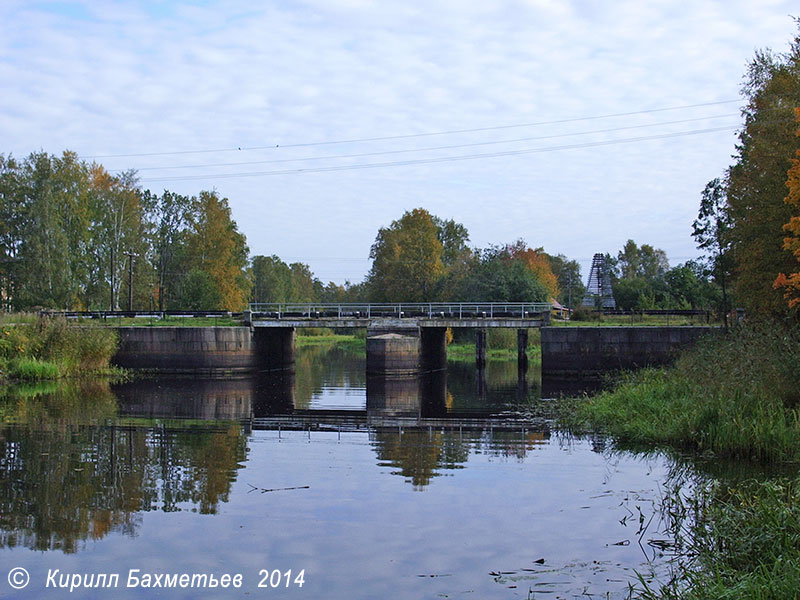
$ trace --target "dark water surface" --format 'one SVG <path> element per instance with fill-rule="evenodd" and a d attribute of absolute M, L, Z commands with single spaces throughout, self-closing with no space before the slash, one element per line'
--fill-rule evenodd
<path fill-rule="evenodd" d="M 576 439 L 552 430 L 541 419 L 541 385 L 533 373 L 520 383 L 514 361 L 490 363 L 484 378 L 469 363 L 451 363 L 446 374 L 419 381 L 366 380 L 363 359 L 338 351 L 313 348 L 299 351 L 296 373 L 226 380 L 152 379 L 114 385 L 91 383 L 18 388 L 3 399 L 0 435 L 0 596 L 12 598 L 228 598 L 546 598 L 625 597 L 636 574 L 664 573 L 664 559 L 657 550 L 669 544 L 655 506 L 678 467 L 667 457 L 611 452 L 602 438 Z M 242 575 L 241 588 L 125 588 L 130 570 L 153 574 Z M 119 574 L 117 589 L 52 588 L 68 581 L 83 583 L 102 574 Z M 6 573 L 19 566 L 30 572 L 29 586 L 14 591 Z"/>

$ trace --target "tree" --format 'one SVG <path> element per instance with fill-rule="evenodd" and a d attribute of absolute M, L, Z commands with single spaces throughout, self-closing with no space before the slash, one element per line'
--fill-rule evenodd
<path fill-rule="evenodd" d="M 559 289 L 559 293 L 556 298 L 559 303 L 570 308 L 579 304 L 585 293 L 585 287 L 582 281 L 580 263 L 576 260 L 569 260 L 564 254 L 559 254 L 555 256 L 549 256 L 551 271 L 556 275 Z"/>
<path fill-rule="evenodd" d="M 451 267 L 472 253 L 468 246 L 469 238 L 469 233 L 465 226 L 452 220 L 443 220 L 435 216 L 431 218 L 437 228 L 437 236 L 442 245 L 442 262 L 446 268 Z"/>
<path fill-rule="evenodd" d="M 43 152 L 33 153 L 20 163 L 11 158 L 2 160 L 0 191 L 0 216 L 2 224 L 4 290 L 12 308 L 19 310 L 37 306 L 56 308 L 80 307 L 85 286 L 87 266 L 85 260 L 88 245 L 87 226 L 90 217 L 88 203 L 88 176 L 86 167 L 73 152 L 65 151 L 61 157 L 52 156 Z"/>
<path fill-rule="evenodd" d="M 800 35 L 796 35 L 787 53 L 778 56 L 767 50 L 757 52 L 748 69 L 743 89 L 747 104 L 743 110 L 744 126 L 739 136 L 736 161 L 727 171 L 727 215 L 730 225 L 728 236 L 734 263 L 734 291 L 736 297 L 750 312 L 784 314 L 787 308 L 782 292 L 792 289 L 774 285 L 781 274 L 792 273 L 796 266 L 796 259 L 784 246 L 785 231 L 782 227 L 792 219 L 793 204 L 784 202 L 787 195 L 787 175 L 799 145 L 793 122 L 793 109 L 800 105 Z"/>
<path fill-rule="evenodd" d="M 252 258 L 253 286 L 253 302 L 259 303 L 284 302 L 291 300 L 292 290 L 292 272 L 288 265 L 275 255 L 269 257 L 259 255 Z"/>
<path fill-rule="evenodd" d="M 611 281 L 615 301 L 618 307 L 624 310 L 643 309 L 652 309 L 664 304 L 667 296 L 664 276 L 669 268 L 669 263 L 665 252 L 648 244 L 638 246 L 633 240 L 629 239 L 614 260 L 607 255 L 607 262 L 612 273 Z"/>
<path fill-rule="evenodd" d="M 773 284 L 776 289 L 783 289 L 785 298 L 790 308 L 794 308 L 800 305 L 800 271 L 790 272 L 788 276 L 782 272 L 778 276 Z M 796 157 L 792 159 L 787 181 L 788 194 L 783 201 L 794 208 L 795 210 L 800 209 L 800 148 L 796 152 Z M 800 214 L 793 214 L 788 222 L 782 228 L 791 235 L 784 238 L 783 248 L 792 253 L 796 260 L 800 262 Z M 800 123 L 800 107 L 795 107 L 796 122 Z M 800 125 L 797 130 L 797 136 L 800 136 Z"/>
<path fill-rule="evenodd" d="M 151 258 L 157 278 L 157 289 L 158 307 L 160 311 L 170 308 L 176 308 L 182 283 L 186 274 L 181 263 L 185 253 L 186 239 L 192 207 L 192 198 L 165 190 L 161 196 L 156 196 L 148 190 L 140 193 L 140 202 L 145 208 L 150 225 Z"/>
<path fill-rule="evenodd" d="M 523 253 L 517 247 L 517 256 L 514 255 L 515 244 L 505 246 L 492 246 L 479 252 L 478 258 L 471 271 L 463 292 L 462 300 L 482 302 L 548 302 L 551 296 L 550 290 L 531 268 Z"/>
<path fill-rule="evenodd" d="M 655 249 L 652 245 L 644 244 L 639 248 L 633 240 L 629 239 L 622 250 L 617 255 L 617 268 L 621 279 L 630 279 L 640 277 L 652 282 L 665 273 L 669 266 L 666 254 L 662 249 Z"/>
<path fill-rule="evenodd" d="M 613 287 L 614 297 L 617 307 L 623 310 L 643 310 L 655 308 L 656 304 L 655 292 L 652 284 L 641 277 L 627 277 L 619 280 Z"/>
<path fill-rule="evenodd" d="M 531 273 L 546 289 L 548 293 L 547 302 L 551 298 L 556 298 L 559 294 L 559 286 L 557 276 L 553 273 L 550 262 L 550 258 L 541 247 L 534 249 L 528 248 L 524 240 L 520 239 L 508 248 L 512 260 L 521 260 Z"/>
<path fill-rule="evenodd" d="M 205 309 L 240 310 L 246 305 L 250 290 L 250 284 L 245 271 L 247 264 L 248 250 L 244 235 L 239 232 L 236 224 L 232 217 L 227 198 L 220 198 L 216 192 L 202 191 L 193 202 L 186 242 L 186 254 L 191 267 L 207 273 L 216 290 L 218 300 L 214 306 L 204 306 Z M 210 294 L 204 298 L 212 298 Z"/>
<path fill-rule="evenodd" d="M 290 265 L 292 289 L 290 300 L 296 302 L 312 302 L 316 300 L 314 285 L 314 277 L 308 265 L 297 262 Z"/>
<path fill-rule="evenodd" d="M 445 266 L 443 261 L 444 247 L 439 237 L 439 230 L 433 217 L 425 209 L 417 208 L 404 214 L 399 220 L 393 221 L 390 227 L 380 229 L 369 253 L 373 262 L 368 278 L 371 298 L 376 301 L 389 301 L 424 302 L 433 300 L 437 282 L 445 275 Z"/>
<path fill-rule="evenodd" d="M 91 252 L 86 252 L 86 258 L 91 266 L 90 281 L 86 304 L 96 308 L 108 306 L 113 310 L 127 305 L 122 296 L 129 297 L 129 261 L 133 259 L 134 275 L 134 307 L 147 306 L 153 290 L 149 257 L 150 251 L 145 214 L 137 184 L 135 173 L 131 171 L 125 172 L 118 176 L 111 175 L 100 165 L 94 163 L 88 167 L 89 173 L 91 222 L 88 229 L 91 242 Z M 111 294 L 115 301 L 111 307 Z"/>
<path fill-rule="evenodd" d="M 720 285 L 722 296 L 719 311 L 723 316 L 727 328 L 727 315 L 730 310 L 730 304 L 728 298 L 727 285 L 732 267 L 732 260 L 729 237 L 730 231 L 730 222 L 725 187 L 718 177 L 707 184 L 702 194 L 700 207 L 697 219 L 693 223 L 693 235 L 699 248 L 706 251 L 714 280 Z"/>

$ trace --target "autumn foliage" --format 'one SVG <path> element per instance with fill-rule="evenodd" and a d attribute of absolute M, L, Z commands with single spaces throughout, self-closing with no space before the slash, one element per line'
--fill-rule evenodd
<path fill-rule="evenodd" d="M 790 309 L 800 305 L 800 266 L 797 271 L 788 274 L 780 273 L 774 284 L 775 289 L 784 289 L 784 297 L 788 302 Z M 796 157 L 792 159 L 792 165 L 788 172 L 788 179 L 786 183 L 789 192 L 784 201 L 795 208 L 796 213 L 800 213 L 800 148 L 796 153 Z M 795 214 L 782 228 L 791 235 L 784 238 L 783 248 L 791 253 L 800 263 L 800 214 Z M 796 107 L 795 112 L 796 119 L 800 124 L 800 107 Z M 800 137 L 800 127 L 798 127 L 797 136 Z"/>

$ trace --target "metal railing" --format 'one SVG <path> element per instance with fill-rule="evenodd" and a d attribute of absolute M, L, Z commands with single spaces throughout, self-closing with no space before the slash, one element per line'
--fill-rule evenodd
<path fill-rule="evenodd" d="M 450 303 L 437 302 L 433 303 L 251 303 L 250 308 L 253 318 L 366 318 L 427 318 L 431 319 L 500 318 L 534 318 L 539 314 L 551 312 L 552 305 L 548 303 L 518 303 L 454 302 Z"/>

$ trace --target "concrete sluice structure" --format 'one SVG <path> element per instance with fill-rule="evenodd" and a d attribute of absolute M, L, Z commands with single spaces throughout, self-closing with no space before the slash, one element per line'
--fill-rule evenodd
<path fill-rule="evenodd" d="M 294 365 L 296 327 L 276 322 L 270 326 L 252 327 L 117 327 L 121 343 L 111 362 L 120 367 L 166 374 L 194 374 L 204 376 L 224 376 L 267 371 L 292 369 Z M 367 328 L 366 351 L 367 375 L 378 375 L 408 377 L 446 368 L 446 327 L 425 324 L 409 319 L 373 319 Z M 482 369 L 486 360 L 486 329 L 480 327 L 476 336 L 476 364 Z M 520 331 L 520 368 L 527 368 L 527 328 Z"/>

